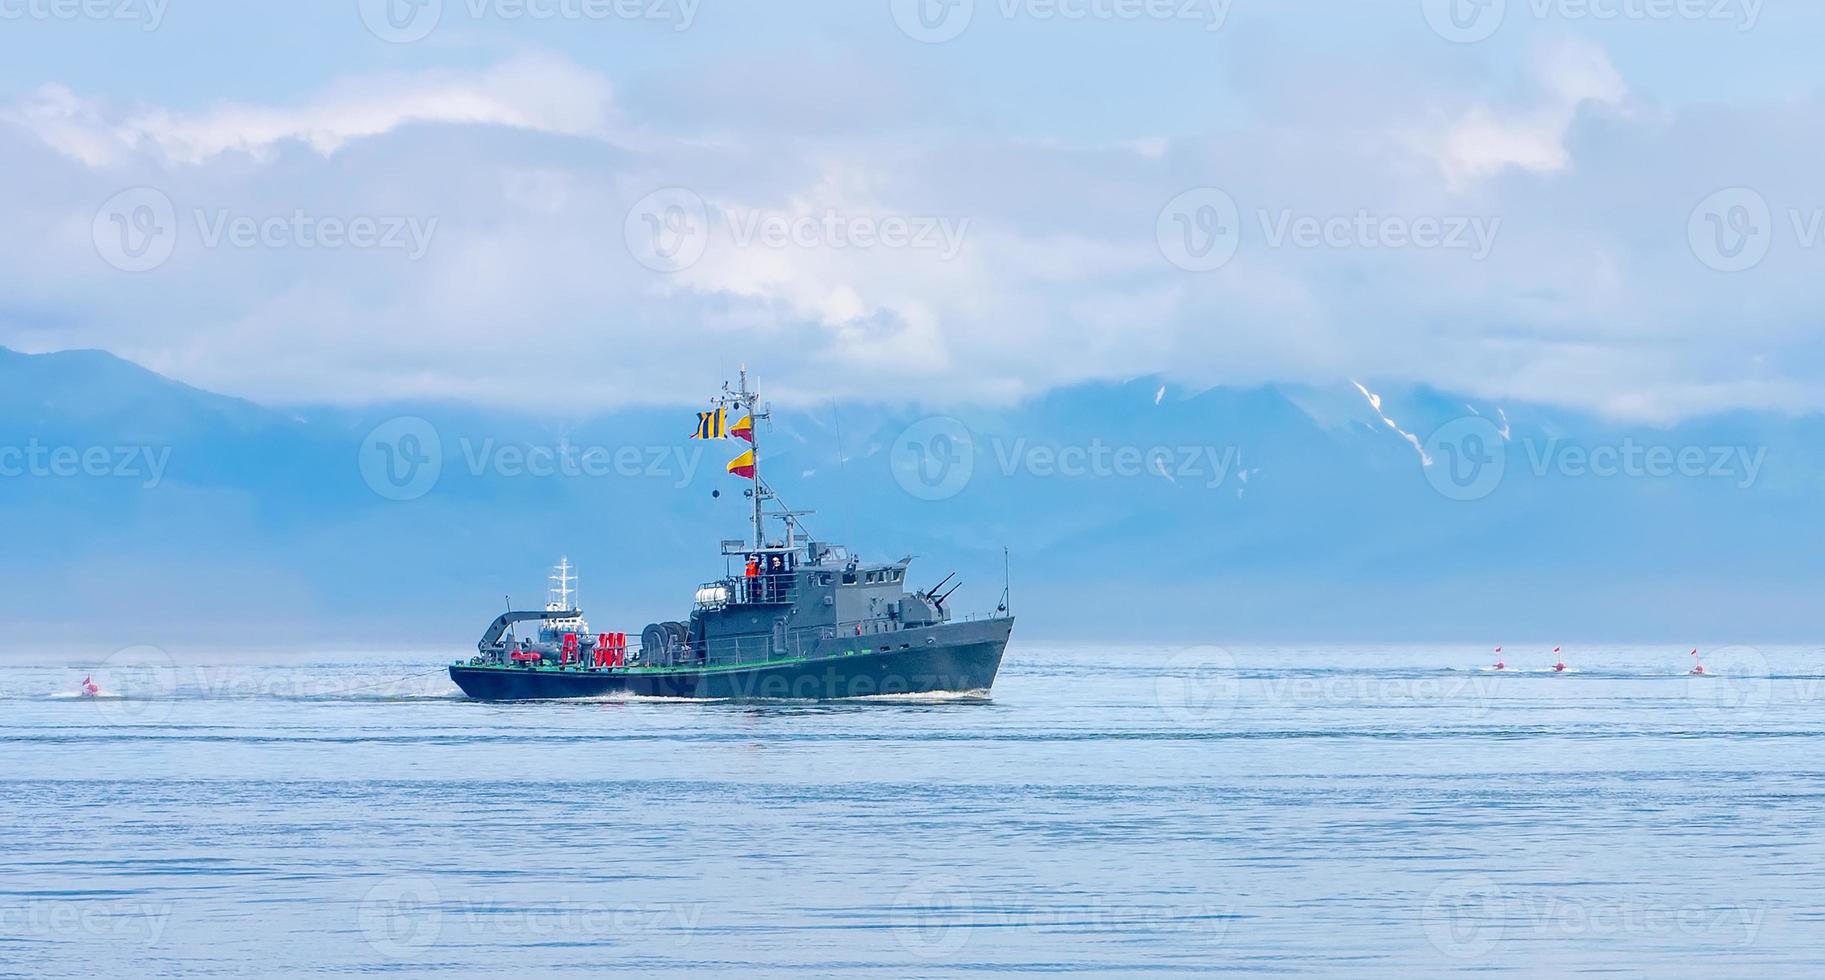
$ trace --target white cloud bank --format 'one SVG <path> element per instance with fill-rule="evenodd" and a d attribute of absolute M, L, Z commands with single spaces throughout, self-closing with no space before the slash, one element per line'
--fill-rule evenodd
<path fill-rule="evenodd" d="M 368 401 L 420 395 L 522 404 L 557 387 L 575 407 L 692 399 L 737 362 L 755 364 L 780 398 L 1018 399 L 1067 383 L 1158 373 L 1193 384 L 1381 378 L 1663 419 L 1733 407 L 1818 408 L 1806 256 L 1788 248 L 1743 278 L 1705 269 L 1686 240 L 1691 208 L 1717 187 L 1752 182 L 1777 202 L 1805 202 L 1804 174 L 1739 168 L 1740 162 L 1792 154 L 1746 109 L 1734 154 L 1719 155 L 1717 122 L 1646 108 L 1598 46 L 1564 40 L 1541 47 L 1513 95 L 1365 80 L 1358 100 L 1227 124 L 1202 135 L 1094 140 L 970 139 L 859 129 L 821 135 L 670 119 L 632 136 L 609 76 L 558 57 L 524 55 L 478 71 L 395 72 L 348 78 L 290 106 L 231 102 L 198 109 L 113 105 L 49 84 L 0 108 L 0 163 L 43 192 L 0 216 L 23 233 L 0 245 L 0 285 L 16 299 L 0 309 L 0 343 L 28 349 L 99 345 L 201 385 L 266 401 Z M 151 271 L 127 274 L 98 259 L 97 228 L 117 233 L 96 210 L 121 189 L 145 185 L 170 198 L 179 233 L 171 258 Z M 306 246 L 298 224 L 435 217 L 438 234 L 419 262 L 382 248 Z M 1235 234 L 1235 258 L 1213 269 L 1189 272 L 1169 236 Z M 680 233 L 693 261 L 655 272 L 628 235 Z M 198 230 L 234 218 L 281 228 L 275 241 L 205 246 Z M 1496 217 L 1502 233 L 1481 261 L 1445 242 L 1457 222 Z M 1235 204 L 1234 229 L 1221 209 L 1162 214 L 1167 202 L 1196 187 L 1220 188 Z M 629 215 L 660 188 L 687 188 L 702 208 Z M 1825 116 L 1811 103 L 1777 110 L 1795 125 Z M 1308 222 L 1314 237 L 1267 235 Z"/>
<path fill-rule="evenodd" d="M 1627 87 L 1601 47 L 1587 42 L 1564 40 L 1537 50 L 1530 75 L 1534 88 L 1527 103 L 1502 109 L 1479 101 L 1436 133 L 1423 134 L 1418 141 L 1451 182 L 1461 184 L 1495 176 L 1511 168 L 1544 175 L 1561 172 L 1572 162 L 1566 141 L 1579 113 L 1589 107 L 1617 109 L 1625 105 Z"/>
<path fill-rule="evenodd" d="M 121 111 L 81 97 L 61 84 L 47 84 L 0 115 L 0 120 L 23 127 L 59 151 L 91 167 L 119 166 L 137 155 L 152 154 L 174 164 L 201 165 L 224 153 L 241 152 L 265 160 L 278 144 L 294 140 L 327 157 L 354 140 L 384 135 L 410 123 L 490 125 L 581 137 L 607 138 L 611 121 L 612 88 L 603 76 L 560 60 L 526 56 L 475 74 L 440 71 L 382 73 L 345 79 L 303 105 L 284 107 L 227 102 L 206 110 L 183 112 L 157 107 L 138 107 Z"/>

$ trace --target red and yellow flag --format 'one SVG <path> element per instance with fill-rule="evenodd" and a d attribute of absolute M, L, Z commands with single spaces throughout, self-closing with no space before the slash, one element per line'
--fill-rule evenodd
<path fill-rule="evenodd" d="M 728 472 L 742 478 L 754 479 L 756 471 L 754 451 L 749 450 L 728 463 L 727 468 Z"/>
<path fill-rule="evenodd" d="M 752 444 L 754 440 L 753 431 L 753 416 L 749 415 L 744 417 L 728 429 L 728 435 L 748 441 Z"/>

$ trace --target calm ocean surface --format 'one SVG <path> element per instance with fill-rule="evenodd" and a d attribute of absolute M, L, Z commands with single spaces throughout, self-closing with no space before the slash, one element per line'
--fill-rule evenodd
<path fill-rule="evenodd" d="M 1647 971 L 1659 976 L 1822 975 L 1825 956 L 1825 650 L 1741 647 L 1707 654 L 1713 678 L 1687 678 L 1685 648 L 1568 648 L 1575 674 L 1552 675 L 1550 653 L 1508 650 L 1512 674 L 1489 674 L 1483 650 L 1058 647 L 1015 643 L 991 701 L 736 704 L 627 701 L 493 706 L 462 701 L 428 656 L 232 657 L 127 650 L 103 667 L 0 662 L 0 976 L 264 975 L 285 967 L 319 975 L 792 974 L 916 975 L 1040 971 L 1412 976 L 1475 970 L 1527 975 Z M 69 697 L 89 669 L 114 698 Z"/>

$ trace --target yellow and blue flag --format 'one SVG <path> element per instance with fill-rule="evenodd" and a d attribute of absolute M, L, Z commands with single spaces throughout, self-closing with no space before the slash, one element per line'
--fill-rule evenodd
<path fill-rule="evenodd" d="M 721 439 L 727 437 L 727 409 L 719 408 L 713 411 L 698 413 L 698 420 L 696 429 L 691 438 L 696 439 Z"/>

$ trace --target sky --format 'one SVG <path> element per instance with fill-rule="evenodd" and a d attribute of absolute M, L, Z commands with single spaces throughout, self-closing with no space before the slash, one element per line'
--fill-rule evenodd
<path fill-rule="evenodd" d="M 746 362 L 782 402 L 1022 403 L 1069 385 L 1156 375 L 1184 385 L 1409 382 L 1659 424 L 1739 409 L 1802 413 L 1825 409 L 1815 273 L 1825 254 L 1819 58 L 1825 7 L 1796 0 L 869 0 L 353 0 L 283 5 L 211 0 L 0 0 L 0 295 L 0 344 L 28 352 L 101 347 L 184 382 L 272 405 L 366 405 L 411 399 L 592 409 L 691 402 Z"/>

